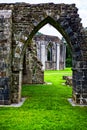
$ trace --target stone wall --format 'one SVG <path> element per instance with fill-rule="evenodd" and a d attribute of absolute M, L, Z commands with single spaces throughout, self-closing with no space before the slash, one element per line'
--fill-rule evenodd
<path fill-rule="evenodd" d="M 11 84 L 11 77 L 12 79 L 11 75 L 12 77 L 11 72 L 11 66 L 12 54 L 11 50 L 12 42 L 11 40 L 12 36 L 12 11 L 10 10 L 6 11 L 8 10 L 0 10 L 0 104 L 10 104 L 11 100 L 10 102 L 11 98 L 10 100 Z"/>
<path fill-rule="evenodd" d="M 65 52 L 66 48 L 63 42 L 56 36 L 53 36 L 41 34 L 37 35 L 39 34 L 35 35 L 33 39 L 34 39 L 35 42 L 37 47 L 37 55 L 38 59 L 42 62 L 43 66 L 43 70 L 55 70 L 64 69 L 65 67 L 65 57 L 66 53 Z"/>
<path fill-rule="evenodd" d="M 3 78 L 3 83 L 6 77 L 6 84 L 8 84 L 9 88 L 11 88 L 8 93 L 10 93 L 10 98 L 6 98 L 7 99 L 12 101 L 10 102 L 19 102 L 21 98 L 21 92 L 22 78 L 23 62 L 23 58 L 27 48 L 31 41 L 31 40 L 37 31 L 46 24 L 48 23 L 50 24 L 58 30 L 63 36 L 69 45 L 71 49 L 73 58 L 72 61 L 73 81 L 73 100 L 75 103 L 82 104 L 87 104 L 87 42 L 87 38 L 84 30 L 81 23 L 81 19 L 79 17 L 78 10 L 75 6 L 75 4 L 70 4 L 72 5 L 66 4 L 55 4 L 51 3 L 41 4 L 34 5 L 36 4 L 20 3 L 16 3 L 14 4 L 0 4 L 0 10 L 1 14 L 0 17 L 0 38 L 1 36 L 0 42 L 0 46 L 1 50 L 0 53 L 2 53 L 0 59 L 0 64 L 1 68 L 0 73 L 1 77 L 0 82 L 0 88 L 4 88 L 5 91 L 5 88 L 1 86 L 3 85 L 2 80 Z M 5 17 L 5 14 L 3 14 L 3 10 L 4 11 L 7 10 L 6 12 L 13 11 L 12 12 L 12 17 L 11 17 L 6 20 L 2 17 Z M 3 92 L 4 91 L 0 90 L 0 95 L 1 103 L 5 104 L 5 96 L 3 99 Z M 6 16 L 10 15 L 8 14 L 10 13 L 6 13 Z M 7 47 L 8 45 L 9 47 L 9 51 L 8 51 Z M 10 24 L 10 23 L 12 19 L 12 24 Z M 8 59 L 9 61 L 9 67 L 8 64 Z M 6 96 L 9 97 L 9 94 Z"/>
<path fill-rule="evenodd" d="M 36 44 L 32 41 L 30 45 L 27 47 L 25 57 L 24 55 L 23 68 L 23 84 L 43 84 L 44 82 L 44 71 L 42 70 L 42 66 L 43 66 L 41 62 L 39 61 L 37 57 Z"/>

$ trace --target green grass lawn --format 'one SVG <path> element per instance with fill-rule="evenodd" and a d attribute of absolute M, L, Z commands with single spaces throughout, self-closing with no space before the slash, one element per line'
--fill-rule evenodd
<path fill-rule="evenodd" d="M 12 108 L 4 107 L 0 107 L 0 130 L 87 130 L 87 107 L 72 107 L 67 100 L 67 99 L 72 97 L 72 88 L 64 85 L 64 82 L 66 82 L 62 80 L 62 76 L 65 75 L 71 75 L 71 73 L 70 69 L 67 69 L 63 71 L 46 71 L 45 74 L 45 80 L 46 82 L 50 82 L 53 84 L 45 85 L 29 85 L 23 86 L 22 91 L 22 96 L 27 98 L 23 105 L 19 108 L 15 108 L 11 107 Z"/>

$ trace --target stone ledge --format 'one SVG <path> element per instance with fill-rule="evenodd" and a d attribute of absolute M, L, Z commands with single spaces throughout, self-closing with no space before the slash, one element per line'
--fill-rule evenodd
<path fill-rule="evenodd" d="M 0 105 L 0 107 L 21 107 L 25 101 L 26 99 L 27 98 L 22 98 L 20 102 L 18 103 L 14 103 L 10 105 Z"/>
<path fill-rule="evenodd" d="M 0 16 L 2 16 L 2 18 L 10 18 L 12 15 L 12 10 L 0 10 Z"/>
<path fill-rule="evenodd" d="M 50 82 L 46 82 L 42 85 L 52 85 L 52 83 Z"/>
<path fill-rule="evenodd" d="M 72 98 L 69 98 L 68 100 L 71 105 L 74 106 L 86 107 L 87 107 L 87 105 L 77 104 L 75 104 L 72 100 Z"/>

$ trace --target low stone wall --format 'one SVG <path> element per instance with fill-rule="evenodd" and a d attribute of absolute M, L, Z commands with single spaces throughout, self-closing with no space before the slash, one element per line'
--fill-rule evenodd
<path fill-rule="evenodd" d="M 72 86 L 72 76 L 63 76 L 63 80 L 66 80 L 65 84 L 71 86 Z"/>

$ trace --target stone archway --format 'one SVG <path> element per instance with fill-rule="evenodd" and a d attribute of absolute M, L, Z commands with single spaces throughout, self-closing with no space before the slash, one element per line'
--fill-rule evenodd
<path fill-rule="evenodd" d="M 87 83 L 86 78 L 87 80 L 87 73 L 86 75 L 87 69 L 87 60 L 86 47 L 87 49 L 86 40 L 86 36 L 83 28 L 81 22 L 80 24 L 81 19 L 80 19 L 78 14 L 78 10 L 75 6 L 75 4 L 67 5 L 69 4 L 55 4 L 51 3 L 32 5 L 24 3 L 18 3 L 16 4 L 0 4 L 0 9 L 8 10 L 12 10 L 13 15 L 10 18 L 12 22 L 12 62 L 11 66 L 12 78 L 12 82 L 10 82 L 10 87 L 11 93 L 10 91 L 11 98 L 8 100 L 11 100 L 11 102 L 19 102 L 21 98 L 21 90 L 22 76 L 22 69 L 23 57 L 26 49 L 32 38 L 37 31 L 46 24 L 48 23 L 52 25 L 54 27 L 61 33 L 68 43 L 71 48 L 73 60 L 72 58 L 73 83 L 73 100 L 75 103 L 82 104 L 87 104 Z M 13 87 L 14 85 L 14 89 Z"/>

